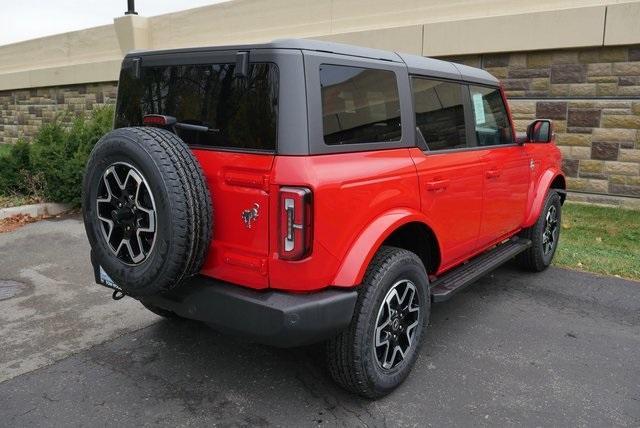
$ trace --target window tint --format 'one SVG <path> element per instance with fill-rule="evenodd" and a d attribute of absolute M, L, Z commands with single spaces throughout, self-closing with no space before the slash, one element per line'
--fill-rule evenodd
<path fill-rule="evenodd" d="M 401 127 L 399 97 L 395 74 L 391 71 L 380 70 L 346 66 L 322 65 L 320 71 L 323 117 L 324 142 L 330 145 L 396 141 L 401 138 Z"/>
<path fill-rule="evenodd" d="M 210 129 L 206 132 L 175 128 L 177 133 L 186 143 L 193 145 L 238 149 L 275 150 L 276 145 L 278 80 L 278 72 L 275 64 L 257 64 L 250 64 L 248 76 L 242 77 L 234 76 L 235 64 L 215 64 L 143 67 L 141 79 L 121 78 L 119 93 L 119 99 L 122 103 L 116 125 L 121 126 L 141 125 L 143 115 L 156 114 L 175 116 L 178 122 L 204 126 Z"/>
<path fill-rule="evenodd" d="M 471 102 L 475 119 L 475 129 L 478 146 L 487 146 L 513 143 L 512 130 L 510 126 L 506 111 L 500 91 L 496 88 L 483 87 L 477 86 L 470 86 Z"/>
<path fill-rule="evenodd" d="M 457 83 L 438 81 L 421 78 L 412 78 L 416 118 L 416 126 L 420 131 L 429 150 L 467 148 L 464 110 L 464 104 L 462 96 L 462 92 L 465 87 Z"/>

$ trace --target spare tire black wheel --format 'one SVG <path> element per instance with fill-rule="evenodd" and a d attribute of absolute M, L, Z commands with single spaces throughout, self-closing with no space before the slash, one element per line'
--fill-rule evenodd
<path fill-rule="evenodd" d="M 211 197 L 198 161 L 185 143 L 173 133 L 159 128 L 133 127 L 114 130 L 101 138 L 90 154 L 83 181 L 83 213 L 85 228 L 93 253 L 93 259 L 124 292 L 132 296 L 148 296 L 166 291 L 178 286 L 201 269 L 211 240 L 212 228 L 212 210 Z"/>

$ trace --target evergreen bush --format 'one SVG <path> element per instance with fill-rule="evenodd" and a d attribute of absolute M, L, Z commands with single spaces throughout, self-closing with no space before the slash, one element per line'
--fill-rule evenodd
<path fill-rule="evenodd" d="M 69 203 L 76 205 L 80 205 L 82 176 L 89 153 L 98 140 L 105 134 L 111 130 L 114 111 L 112 105 L 94 109 L 89 116 L 77 116 L 68 127 L 58 119 L 41 127 L 31 143 L 21 141 L 15 144 L 7 154 L 0 156 L 0 195 L 9 196 L 25 196 L 48 201 Z"/>

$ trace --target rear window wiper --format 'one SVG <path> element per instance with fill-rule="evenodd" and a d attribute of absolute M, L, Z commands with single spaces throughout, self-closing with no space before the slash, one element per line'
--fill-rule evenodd
<path fill-rule="evenodd" d="M 171 129 L 174 128 L 206 133 L 211 132 L 217 133 L 221 130 L 217 128 L 211 128 L 207 126 L 193 124 L 182 122 L 178 122 L 174 116 L 151 114 L 143 116 L 143 124 L 146 125 L 158 126 Z"/>
<path fill-rule="evenodd" d="M 220 129 L 216 128 L 211 128 L 207 126 L 191 124 L 187 123 L 180 122 L 176 122 L 174 125 L 175 128 L 193 131 L 200 132 L 216 132 L 214 133 L 220 132 Z"/>

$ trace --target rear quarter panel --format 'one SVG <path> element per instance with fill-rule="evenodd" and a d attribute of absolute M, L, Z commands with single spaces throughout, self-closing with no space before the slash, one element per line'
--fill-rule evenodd
<path fill-rule="evenodd" d="M 271 255 L 269 259 L 270 282 L 272 288 L 300 291 L 312 291 L 331 285 L 351 286 L 355 284 L 331 284 L 346 254 L 369 224 L 384 213 L 393 209 L 404 208 L 420 211 L 418 182 L 414 165 L 407 148 L 378 151 L 334 154 L 303 157 L 279 156 L 275 159 L 272 181 L 272 194 L 276 195 L 281 185 L 307 186 L 313 190 L 314 234 L 312 253 L 306 259 L 296 262 L 287 262 L 278 258 L 278 215 L 271 216 Z M 271 201 L 271 212 L 279 213 L 277 198 L 273 197 Z"/>

